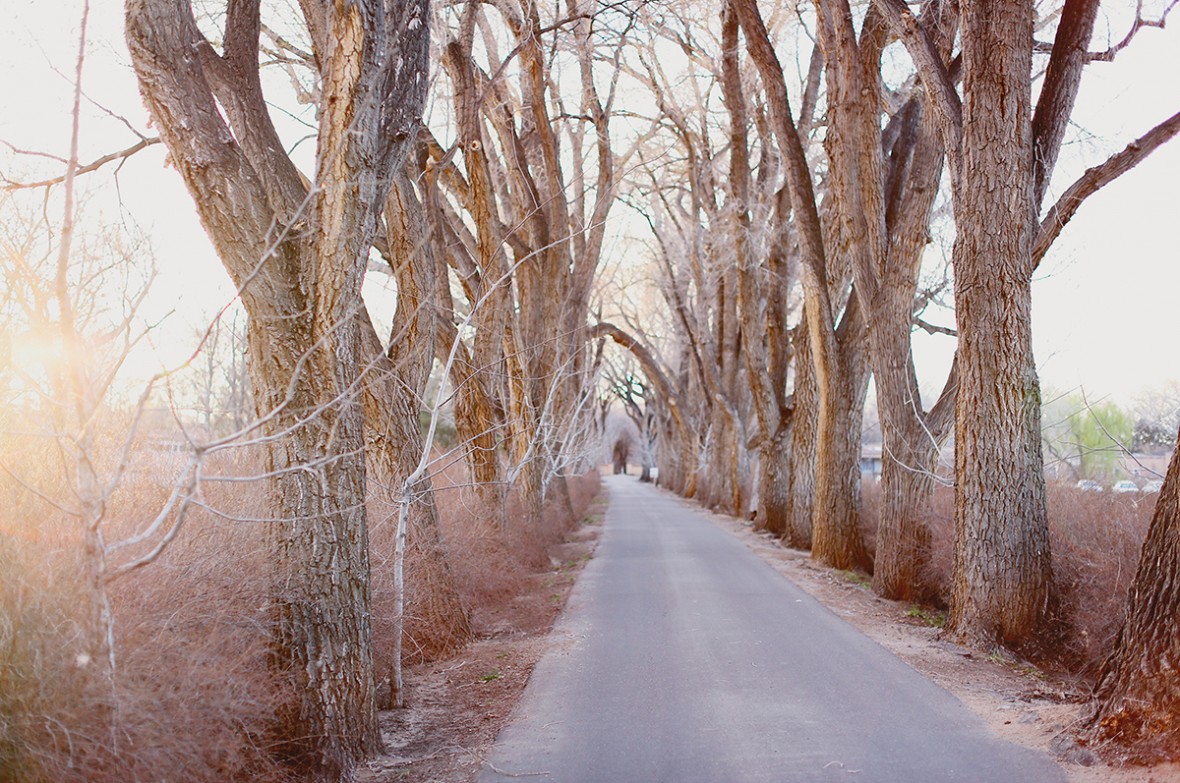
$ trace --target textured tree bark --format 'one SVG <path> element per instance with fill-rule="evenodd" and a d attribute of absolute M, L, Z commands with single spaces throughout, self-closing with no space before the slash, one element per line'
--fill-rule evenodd
<path fill-rule="evenodd" d="M 924 600 L 929 594 L 923 580 L 929 552 L 929 531 L 923 519 L 935 483 L 934 474 L 941 447 L 950 433 L 958 373 L 953 368 L 943 391 L 929 413 L 923 407 L 912 358 L 911 339 L 914 300 L 931 213 L 943 163 L 940 138 L 930 113 L 916 104 L 909 132 L 903 128 L 894 150 L 889 192 L 894 196 L 887 208 L 890 239 L 887 263 L 868 326 L 870 346 L 883 441 L 882 500 L 878 528 L 873 587 L 879 595 L 896 600 Z"/>
<path fill-rule="evenodd" d="M 740 314 L 741 354 L 746 383 L 757 417 L 759 448 L 759 490 L 755 526 L 780 537 L 786 532 L 789 477 L 787 470 L 790 414 L 786 402 L 786 377 L 790 354 L 785 305 L 789 292 L 785 246 L 788 240 L 789 199 L 781 193 L 774 198 L 776 221 L 765 263 L 755 258 L 751 235 L 752 185 L 747 126 L 749 122 L 745 91 L 738 61 L 739 22 L 733 8 L 726 4 L 722 18 L 722 82 L 724 98 L 730 118 L 730 161 L 728 185 L 731 197 L 727 226 L 732 233 L 736 257 L 737 309 Z M 739 362 L 734 355 L 732 373 L 735 377 Z M 744 455 L 744 444 L 736 444 Z"/>
<path fill-rule="evenodd" d="M 1050 556 L 1040 432 L 1040 393 L 1031 347 L 1030 308 L 1031 251 L 1037 225 L 1032 200 L 1032 130 L 1028 87 L 1033 41 L 1031 4 L 1017 0 L 964 2 L 962 6 L 964 81 L 962 165 L 955 188 L 956 239 L 953 256 L 959 341 L 958 358 L 959 383 L 956 410 L 956 532 L 949 632 L 972 643 L 1017 645 L 1031 637 L 1045 615 L 1049 594 Z"/>
<path fill-rule="evenodd" d="M 388 261 L 399 287 L 389 346 L 382 358 L 382 344 L 368 319 L 360 319 L 368 371 L 364 400 L 368 453 L 381 483 L 400 494 L 408 477 L 414 472 L 425 447 L 419 415 L 438 341 L 437 295 L 440 285 L 438 263 L 434 257 L 425 210 L 404 172 L 398 171 L 386 202 L 385 212 Z M 442 540 L 438 514 L 429 477 L 424 477 L 409 488 L 411 506 L 407 522 L 407 549 L 404 585 L 404 645 L 418 658 L 432 659 L 457 650 L 471 639 L 470 623 L 455 586 Z"/>
<path fill-rule="evenodd" d="M 708 507 L 733 516 L 744 516 L 747 499 L 745 489 L 744 438 L 736 413 L 727 406 L 715 400 L 710 420 L 709 434 L 706 439 L 703 475 L 705 490 L 701 500 Z"/>
<path fill-rule="evenodd" d="M 956 304 L 958 309 L 960 393 L 956 408 L 956 547 L 950 630 L 981 645 L 1026 642 L 1044 615 L 1049 589 L 1049 555 L 1039 431 L 1039 392 L 1029 334 L 1029 278 L 1060 230 L 1086 197 L 1137 163 L 1180 130 L 1180 114 L 1168 119 L 1074 182 L 1038 227 L 1035 216 L 1044 198 L 1078 92 L 1098 5 L 1097 0 L 1068 0 L 1064 4 L 1034 116 L 1030 119 L 1034 4 L 1027 2 L 962 2 L 963 101 L 958 98 L 944 52 L 900 0 L 879 0 L 877 5 L 916 63 L 930 107 L 938 118 L 951 171 L 958 233 L 954 252 Z"/>
<path fill-rule="evenodd" d="M 917 435 L 892 440 L 900 450 L 888 449 L 883 457 L 881 484 L 882 494 L 877 548 L 874 560 L 873 589 L 879 595 L 893 600 L 910 601 L 924 601 L 932 596 L 924 574 L 929 560 L 931 532 L 921 514 L 929 507 L 929 499 L 935 485 L 934 469 L 938 458 L 938 448 L 912 449 L 905 448 L 919 440 Z"/>
<path fill-rule="evenodd" d="M 957 368 L 952 368 L 947 384 L 938 402 L 928 415 L 921 410 L 916 384 L 878 380 L 878 400 L 884 447 L 881 486 L 882 496 L 874 568 L 873 590 L 879 595 L 895 600 L 921 601 L 930 599 L 932 586 L 927 583 L 926 568 L 929 561 L 930 531 L 924 519 L 936 481 L 936 472 L 942 444 L 950 430 L 957 386 Z M 911 389 L 912 397 L 897 399 L 896 389 Z M 909 355 L 908 336 L 905 348 L 898 347 L 894 356 Z M 888 355 L 884 349 L 879 355 Z"/>
<path fill-rule="evenodd" d="M 818 415 L 818 398 L 805 318 L 792 336 L 795 347 L 795 373 L 789 461 L 789 490 L 786 528 L 783 538 L 785 544 L 798 549 L 810 549 L 812 541 L 812 518 L 815 500 L 815 474 Z"/>
<path fill-rule="evenodd" d="M 789 472 L 791 427 L 777 430 L 769 440 L 760 446 L 758 512 L 755 521 L 756 527 L 784 539 L 788 530 L 791 485 Z"/>
<path fill-rule="evenodd" d="M 439 333 L 435 346 L 435 358 L 446 368 L 455 391 L 455 422 L 457 435 L 462 445 L 471 483 L 487 521 L 490 530 L 502 533 L 506 530 L 505 479 L 499 447 L 502 418 L 489 382 L 490 370 L 499 360 L 499 347 L 494 341 L 477 340 L 476 350 L 483 349 L 482 360 L 488 364 L 480 367 L 455 326 L 455 315 L 448 277 L 447 259 L 460 259 L 464 250 L 460 243 L 452 242 L 445 226 L 446 218 L 440 205 L 436 168 L 423 162 L 424 201 L 433 244 L 436 267 L 436 283 L 435 305 L 441 309 L 437 322 Z M 507 301 L 500 286 L 478 285 L 464 277 L 472 301 L 478 301 L 482 295 L 489 298 L 473 315 L 479 335 L 503 328 L 494 311 L 497 304 Z M 480 257 L 493 267 L 483 267 L 483 272 L 493 274 L 503 266 L 501 261 L 492 262 L 491 248 L 483 245 L 489 238 L 480 238 L 475 243 Z M 466 271 L 469 277 L 479 277 L 475 269 Z"/>
<path fill-rule="evenodd" d="M 497 435 L 501 425 L 491 395 L 486 389 L 483 375 L 474 371 L 465 359 L 455 363 L 450 374 L 456 390 L 455 421 L 457 434 L 465 450 L 469 473 L 482 509 L 489 515 L 487 519 L 491 530 L 503 533 L 508 525 L 505 504 L 505 479 Z"/>
<path fill-rule="evenodd" d="M 368 541 L 365 520 L 365 475 L 361 410 L 337 382 L 324 388 L 316 378 L 341 356 L 357 355 L 355 329 L 306 330 L 302 335 L 287 334 L 282 342 L 283 353 L 274 350 L 274 341 L 251 327 L 251 368 L 259 417 L 269 417 L 266 431 L 274 440 L 267 457 L 272 507 L 280 516 L 269 528 L 274 559 L 271 586 L 271 610 L 274 623 L 270 648 L 271 668 L 292 680 L 293 692 L 278 713 L 276 752 L 330 780 L 346 773 L 356 761 L 378 751 L 381 745 L 377 727 L 371 646 Z M 291 377 L 289 369 L 303 363 L 311 366 Z M 344 401 L 330 408 L 325 401 L 338 397 Z M 341 372 L 343 383 L 353 380 Z"/>
<path fill-rule="evenodd" d="M 302 4 L 321 70 L 321 106 L 314 185 L 308 189 L 271 125 L 258 74 L 260 18 L 257 0 L 229 2 L 222 55 L 199 32 L 190 4 L 181 0 L 129 0 L 126 5 L 126 36 L 142 95 L 221 259 L 239 289 L 249 317 L 248 336 L 256 405 L 266 449 L 273 522 L 269 529 L 273 550 L 271 667 L 292 683 L 287 700 L 277 712 L 275 749 L 321 780 L 347 777 L 356 763 L 382 747 L 376 716 L 371 644 L 364 418 L 359 396 L 362 337 L 356 315 L 361 310 L 360 287 L 384 199 L 425 101 L 427 44 L 426 1 L 391 6 Z"/>
<path fill-rule="evenodd" d="M 812 523 L 812 558 L 838 569 L 859 569 L 871 574 L 872 561 L 865 546 L 859 522 L 861 424 L 868 379 L 867 369 L 862 361 L 856 366 L 845 368 L 839 380 L 830 378 L 825 388 L 821 386 L 816 430 L 817 440 L 815 475 L 815 504 Z"/>
<path fill-rule="evenodd" d="M 1094 693 L 1093 709 L 1079 733 L 1079 740 L 1096 748 L 1107 757 L 1140 764 L 1149 764 L 1176 758 L 1180 750 L 1180 675 L 1180 629 L 1176 628 L 1180 610 L 1180 452 L 1172 458 L 1152 518 L 1129 599 L 1126 618 L 1113 651 L 1104 666 Z"/>
<path fill-rule="evenodd" d="M 746 38 L 749 55 L 759 71 L 768 94 L 768 104 L 785 167 L 786 188 L 799 241 L 807 327 L 818 398 L 815 504 L 812 520 L 812 557 L 835 567 L 872 569 L 859 526 L 859 464 L 860 410 L 868 380 L 864 357 L 864 307 L 859 303 L 860 291 L 852 292 L 842 314 L 834 300 L 838 286 L 828 265 L 829 254 L 807 158 L 791 110 L 783 71 L 756 3 L 752 0 L 728 0 Z M 835 215 L 836 236 L 841 256 L 859 248 L 852 241 L 858 232 L 866 233 L 863 214 L 857 219 L 855 203 Z M 866 174 L 865 187 L 871 190 Z"/>

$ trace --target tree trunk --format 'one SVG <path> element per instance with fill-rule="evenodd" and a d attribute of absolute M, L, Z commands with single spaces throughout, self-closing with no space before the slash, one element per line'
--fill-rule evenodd
<path fill-rule="evenodd" d="M 909 316 L 912 289 L 905 288 L 905 306 L 877 321 L 870 335 L 873 347 L 878 406 L 883 442 L 881 488 L 882 496 L 874 561 L 873 589 L 879 595 L 893 600 L 922 601 L 931 597 L 931 591 L 924 578 L 930 549 L 930 531 L 924 519 L 936 481 L 935 474 L 941 447 L 949 430 L 949 402 L 945 393 L 931 416 L 925 415 L 911 364 Z"/>
<path fill-rule="evenodd" d="M 739 516 L 744 515 L 746 500 L 743 459 L 744 446 L 740 424 L 735 412 L 729 409 L 720 401 L 715 400 L 706 449 L 706 456 L 702 469 L 705 492 L 703 502 L 708 507 L 730 515 Z"/>
<path fill-rule="evenodd" d="M 1149 528 L 1130 595 L 1126 619 L 1112 653 L 1105 664 L 1094 693 L 1094 707 L 1078 739 L 1106 751 L 1109 756 L 1143 765 L 1176 758 L 1180 751 L 1180 678 L 1180 630 L 1176 625 L 1180 614 L 1180 452 L 1173 455 Z"/>
<path fill-rule="evenodd" d="M 542 413 L 534 403 L 534 390 L 540 380 L 532 374 L 536 368 L 511 335 L 505 338 L 506 364 L 509 374 L 509 410 L 506 418 L 510 461 L 513 466 L 511 473 L 515 478 L 511 485 L 517 491 L 522 513 L 523 528 L 529 536 L 535 532 L 542 519 L 544 499 L 544 463 L 539 430 Z"/>
<path fill-rule="evenodd" d="M 929 506 L 929 500 L 935 484 L 934 470 L 938 457 L 937 446 L 920 444 L 912 434 L 907 438 L 887 440 L 883 456 L 881 487 L 882 496 L 872 583 L 874 592 L 888 599 L 906 601 L 924 601 L 932 596 L 925 579 L 925 570 L 929 559 L 931 532 L 922 516 Z"/>
<path fill-rule="evenodd" d="M 659 433 L 660 448 L 657 457 L 658 475 L 657 484 L 681 496 L 688 498 L 695 497 L 697 492 L 695 480 L 697 458 L 696 454 L 697 436 L 686 427 L 680 427 L 672 413 L 665 413 L 660 416 Z"/>
<path fill-rule="evenodd" d="M 278 711 L 276 750 L 282 755 L 330 780 L 345 775 L 357 759 L 376 753 L 382 746 L 377 726 L 369 616 L 370 594 L 362 414 L 348 389 L 354 381 L 357 350 L 357 329 L 335 324 L 317 324 L 280 342 L 265 332 L 268 326 L 252 319 L 250 329 L 251 367 L 259 416 L 267 419 L 269 489 L 277 520 L 268 527 L 274 555 L 271 592 L 272 633 L 269 656 L 272 669 L 293 681 L 287 700 Z M 292 377 L 287 369 L 303 362 L 310 368 Z"/>
<path fill-rule="evenodd" d="M 340 779 L 382 746 L 376 717 L 371 640 L 364 417 L 357 393 L 363 344 L 355 316 L 363 307 L 359 290 L 387 192 L 422 117 L 428 68 L 427 9 L 425 0 L 372 9 L 367 5 L 303 6 L 321 77 L 315 172 L 306 179 L 293 164 L 271 122 L 259 75 L 260 5 L 256 2 L 229 3 L 220 54 L 200 32 L 190 3 L 179 0 L 127 0 L 126 37 L 143 98 L 222 261 L 237 287 L 249 317 L 248 337 L 256 406 L 267 452 L 272 551 L 270 664 L 293 685 L 278 713 L 274 748 L 320 779 Z"/>
<path fill-rule="evenodd" d="M 815 503 L 812 525 L 812 558 L 838 569 L 859 569 L 871 574 L 872 563 L 864 542 L 859 520 L 861 418 L 868 377 L 861 371 L 850 383 L 832 383 L 821 393 L 817 425 L 817 448 L 815 474 Z"/>
<path fill-rule="evenodd" d="M 409 488 L 404 484 L 415 471 L 427 447 L 421 429 L 419 400 L 423 399 L 436 352 L 439 331 L 435 303 L 443 282 L 437 279 L 442 271 L 432 252 L 425 210 L 404 173 L 398 171 L 388 197 L 385 212 L 389 263 L 398 285 L 397 308 L 393 320 L 389 346 L 383 357 L 380 339 L 368 318 L 359 319 L 369 375 L 365 390 L 366 438 L 371 467 L 375 467 L 379 480 L 396 494 L 396 501 L 411 503 L 407 517 L 402 607 L 404 647 L 417 660 L 440 658 L 463 647 L 472 637 L 469 619 L 460 599 L 442 541 L 439 518 L 430 479 L 426 475 Z M 408 499 L 400 494 L 408 489 Z"/>
<path fill-rule="evenodd" d="M 417 659 L 434 659 L 458 650 L 472 638 L 469 618 L 456 588 L 441 535 L 438 513 L 429 477 L 423 477 L 410 490 L 404 604 L 406 648 Z M 375 379 L 366 386 L 365 399 L 367 449 L 377 481 L 401 503 L 400 493 L 406 480 L 416 469 L 424 446 L 417 409 L 407 394 L 398 393 L 396 381 L 381 382 Z"/>
<path fill-rule="evenodd" d="M 575 521 L 575 511 L 571 492 L 566 474 L 557 474 L 553 479 L 552 484 L 558 501 L 561 505 L 561 510 L 566 517 L 568 521 Z"/>
<path fill-rule="evenodd" d="M 818 396 L 805 319 L 796 329 L 793 339 L 795 347 L 795 373 L 789 461 L 789 490 L 786 528 L 783 538 L 785 545 L 799 549 L 810 549 L 812 542 L 812 520 L 815 504 L 815 475 L 818 416 Z"/>
<path fill-rule="evenodd" d="M 785 538 L 788 532 L 790 487 L 790 441 L 791 431 L 789 427 L 775 433 L 768 443 L 763 443 L 760 449 L 759 474 L 759 494 L 757 514 L 755 522 L 757 528 L 764 530 L 780 538 Z"/>
<path fill-rule="evenodd" d="M 1040 394 L 1031 346 L 1031 249 L 1037 226 L 1032 203 L 1032 136 L 1028 82 L 1033 41 L 1031 5 L 1021 0 L 979 0 L 963 4 L 964 95 L 962 164 L 955 190 L 956 239 L 953 254 L 958 332 L 959 386 L 956 409 L 956 532 L 949 632 L 972 643 L 1017 645 L 1029 639 L 1044 617 L 1049 594 L 1050 556 L 1040 432 Z"/>

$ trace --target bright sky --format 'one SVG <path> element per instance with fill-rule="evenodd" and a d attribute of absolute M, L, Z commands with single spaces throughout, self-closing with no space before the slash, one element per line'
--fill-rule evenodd
<path fill-rule="evenodd" d="M 1139 389 L 1180 377 L 1180 350 L 1171 337 L 1177 331 L 1176 298 L 1180 285 L 1180 140 L 1175 140 L 1135 170 L 1088 201 L 1045 260 L 1034 287 L 1034 341 L 1044 386 L 1063 391 L 1083 384 L 1092 399 L 1108 393 L 1127 400 Z M 161 269 L 152 306 L 156 313 L 178 311 L 157 341 L 171 363 L 192 348 L 192 332 L 231 298 L 232 289 L 196 219 L 189 196 L 175 173 L 163 168 L 164 153 L 158 146 L 128 161 L 116 181 L 110 170 L 86 178 L 102 222 L 123 220 L 140 225 L 150 237 Z M 4 82 L 5 109 L 0 114 L 0 139 L 17 147 L 66 154 L 72 75 L 82 3 L 78 0 L 49 4 L 32 0 L 7 0 L 5 28 L 0 33 L 0 76 Z M 1180 107 L 1180 22 L 1178 18 L 1166 31 L 1148 29 L 1112 64 L 1097 63 L 1088 68 L 1075 121 L 1094 135 L 1094 140 L 1067 150 L 1053 187 L 1059 194 L 1080 171 L 1078 152 L 1093 166 L 1101 153 L 1114 151 Z M 93 101 L 126 118 L 135 128 L 150 134 L 122 39 L 122 2 L 95 2 L 91 10 L 90 41 L 84 87 Z M 85 106 L 81 157 L 84 162 L 137 141 L 122 122 L 92 105 Z M 948 359 L 949 339 L 919 337 L 916 346 L 923 375 L 936 376 Z M 35 177 L 58 173 L 60 165 L 32 157 L 19 164 Z M 0 169 L 19 175 L 8 150 L 0 149 Z M 1126 27 L 1114 19 L 1111 39 L 1121 38 Z M 1110 7 L 1134 7 L 1128 0 Z"/>

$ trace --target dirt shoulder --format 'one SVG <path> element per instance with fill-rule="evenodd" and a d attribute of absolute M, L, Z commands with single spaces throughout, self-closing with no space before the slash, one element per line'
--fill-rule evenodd
<path fill-rule="evenodd" d="M 552 643 L 549 634 L 568 597 L 576 578 L 592 555 L 600 533 L 607 502 L 607 490 L 603 486 L 584 517 L 564 543 L 549 549 L 549 568 L 530 575 L 527 587 L 510 602 L 484 618 L 476 618 L 478 640 L 452 658 L 413 667 L 407 671 L 407 708 L 380 713 L 386 753 L 358 771 L 356 780 L 366 783 L 464 783 L 474 780 L 483 765 L 484 754 L 510 717 L 537 662 Z"/>
<path fill-rule="evenodd" d="M 741 540 L 762 559 L 845 620 L 949 692 L 979 715 L 1000 738 L 1055 756 L 1052 747 L 1054 738 L 1082 714 L 1088 692 L 1069 680 L 1040 671 L 1026 663 L 976 652 L 940 639 L 940 616 L 910 604 L 886 600 L 872 593 L 863 575 L 837 571 L 814 563 L 806 552 L 784 548 L 773 537 L 754 531 L 750 522 L 712 513 L 715 523 Z M 1112 767 L 1099 762 L 1086 766 L 1077 762 L 1057 760 L 1072 783 L 1180 783 L 1180 763 L 1148 767 Z"/>

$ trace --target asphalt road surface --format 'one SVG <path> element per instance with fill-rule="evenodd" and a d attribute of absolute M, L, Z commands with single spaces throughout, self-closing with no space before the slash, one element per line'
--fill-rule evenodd
<path fill-rule="evenodd" d="M 537 666 L 515 715 L 486 758 L 481 783 L 545 779 L 562 783 L 742 783 L 746 781 L 838 781 L 906 783 L 1052 783 L 1066 778 L 1047 756 L 998 740 L 960 702 L 830 612 L 685 503 L 627 476 L 608 479 L 610 503 L 597 553 L 581 575 L 555 632 L 556 644 Z"/>

